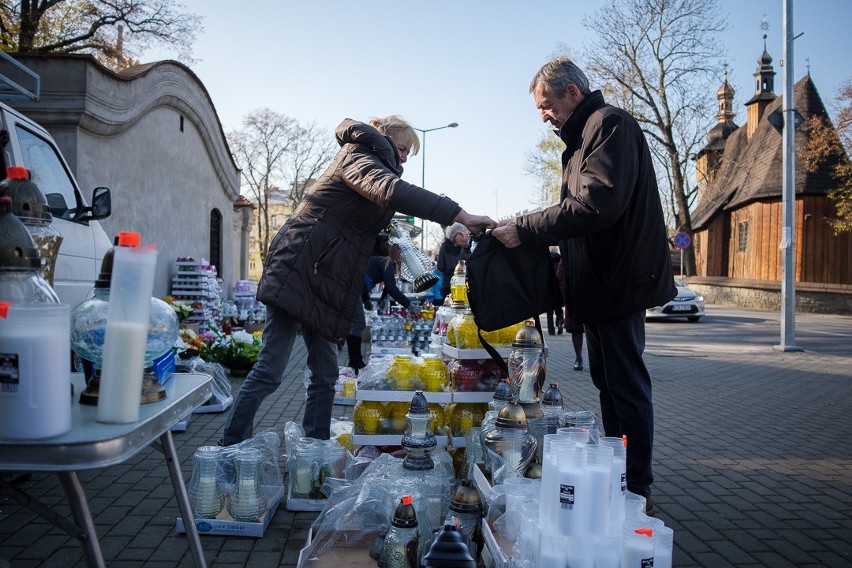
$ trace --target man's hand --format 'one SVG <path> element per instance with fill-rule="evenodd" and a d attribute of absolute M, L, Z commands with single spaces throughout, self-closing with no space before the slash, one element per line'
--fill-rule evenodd
<path fill-rule="evenodd" d="M 497 224 L 494 220 L 487 216 L 477 215 L 472 215 L 463 210 L 462 209 L 454 220 L 461 223 L 472 233 L 480 233 L 486 230 L 495 228 Z"/>
<path fill-rule="evenodd" d="M 516 224 L 513 223 L 509 224 L 503 224 L 492 230 L 491 234 L 496 238 L 504 245 L 508 248 L 513 248 L 519 246 L 521 243 L 518 233 Z"/>

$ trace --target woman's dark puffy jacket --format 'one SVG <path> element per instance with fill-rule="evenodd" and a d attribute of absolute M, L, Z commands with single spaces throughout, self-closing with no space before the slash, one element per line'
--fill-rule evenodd
<path fill-rule="evenodd" d="M 354 309 L 359 305 L 364 274 L 378 234 L 387 227 L 396 210 L 445 225 L 451 224 L 462 208 L 454 201 L 403 181 L 399 156 L 392 140 L 367 124 L 347 119 L 337 127 L 336 136 L 341 148 L 331 164 L 313 185 L 272 241 L 258 288 L 258 299 L 267 305 L 281 310 L 318 334 L 339 344 L 348 334 Z"/>

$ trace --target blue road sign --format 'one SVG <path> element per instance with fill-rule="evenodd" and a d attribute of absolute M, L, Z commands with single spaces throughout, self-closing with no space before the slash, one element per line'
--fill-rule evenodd
<path fill-rule="evenodd" d="M 691 238 L 689 234 L 685 232 L 678 232 L 674 237 L 674 243 L 678 248 L 683 249 L 688 248 L 691 244 Z"/>

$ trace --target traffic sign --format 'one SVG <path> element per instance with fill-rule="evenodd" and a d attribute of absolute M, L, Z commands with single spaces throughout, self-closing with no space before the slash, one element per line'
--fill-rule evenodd
<path fill-rule="evenodd" d="M 674 237 L 674 243 L 678 248 L 683 249 L 688 248 L 691 244 L 691 238 L 689 234 L 685 232 L 678 232 Z"/>

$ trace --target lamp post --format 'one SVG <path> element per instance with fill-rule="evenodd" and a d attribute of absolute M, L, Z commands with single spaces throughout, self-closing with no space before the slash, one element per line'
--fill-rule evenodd
<path fill-rule="evenodd" d="M 443 126 L 427 129 L 422 129 L 414 127 L 414 129 L 422 134 L 422 149 L 421 154 L 422 166 L 421 187 L 425 188 L 425 168 L 426 146 L 426 133 L 447 128 L 457 128 L 459 123 L 453 122 Z M 424 250 L 425 244 L 425 219 L 421 219 L 421 250 L 426 251 Z"/>

